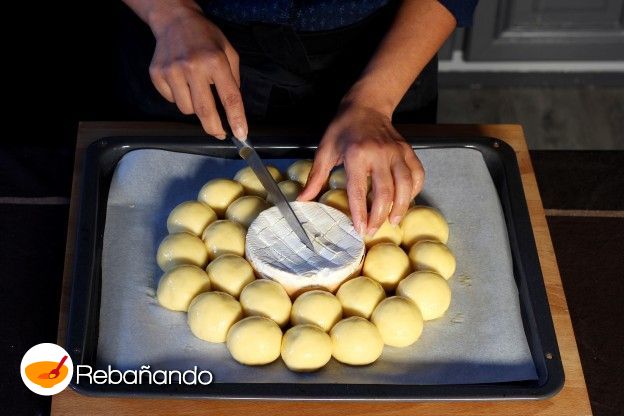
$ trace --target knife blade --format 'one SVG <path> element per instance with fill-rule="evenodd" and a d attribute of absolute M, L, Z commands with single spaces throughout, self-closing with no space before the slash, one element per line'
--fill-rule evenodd
<path fill-rule="evenodd" d="M 315 251 L 314 247 L 310 239 L 287 199 L 253 147 L 248 139 L 242 141 L 230 134 L 230 138 L 235 145 L 240 156 L 248 163 L 269 195 L 284 217 L 286 221 L 295 234 L 310 250 Z"/>

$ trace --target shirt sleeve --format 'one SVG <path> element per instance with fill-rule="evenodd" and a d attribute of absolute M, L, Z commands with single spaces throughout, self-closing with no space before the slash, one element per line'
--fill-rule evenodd
<path fill-rule="evenodd" d="M 457 27 L 467 27 L 472 25 L 473 16 L 474 10 L 479 0 L 439 0 L 441 4 L 445 6 L 451 13 L 455 18 L 457 22 Z"/>

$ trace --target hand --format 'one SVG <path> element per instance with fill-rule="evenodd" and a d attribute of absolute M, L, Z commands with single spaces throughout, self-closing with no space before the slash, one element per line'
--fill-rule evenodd
<path fill-rule="evenodd" d="M 424 172 L 420 162 L 411 148 L 394 128 L 388 115 L 374 109 L 355 104 L 343 105 L 337 116 L 328 127 L 319 145 L 306 187 L 299 197 L 300 200 L 311 200 L 317 195 L 326 181 L 330 171 L 335 166 L 343 162 L 346 171 L 347 179 L 347 190 L 352 217 L 356 230 L 361 234 L 374 234 L 387 217 L 394 224 L 398 224 L 407 210 L 411 200 L 422 190 L 424 179 Z M 373 201 L 369 218 L 367 218 L 367 179 L 369 175 L 372 180 Z"/>
<path fill-rule="evenodd" d="M 197 114 L 205 131 L 209 134 L 221 139 L 225 139 L 225 132 L 219 117 L 210 85 L 214 84 L 227 116 L 228 123 L 236 137 L 245 140 L 248 130 L 240 89 L 239 60 L 238 55 L 219 28 L 208 20 L 198 10 L 184 8 L 173 13 L 168 13 L 166 18 L 157 20 L 157 24 L 151 25 L 156 39 L 156 47 L 150 67 L 150 75 L 153 83 L 161 95 L 169 101 L 175 103 L 183 114 Z"/>

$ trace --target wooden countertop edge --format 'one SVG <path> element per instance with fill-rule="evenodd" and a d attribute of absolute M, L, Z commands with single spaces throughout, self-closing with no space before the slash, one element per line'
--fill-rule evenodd
<path fill-rule="evenodd" d="M 66 390 L 52 399 L 52 415 L 143 414 L 149 415 L 178 413 L 191 414 L 253 414 L 273 412 L 283 415 L 370 413 L 381 415 L 398 415 L 403 414 L 436 415 L 468 414 L 475 415 L 517 414 L 536 415 L 591 415 L 589 400 L 572 326 L 548 228 L 535 177 L 521 126 L 512 124 L 496 124 L 492 125 L 404 125 L 398 127 L 403 133 L 419 136 L 495 137 L 505 141 L 514 148 L 520 168 L 521 176 L 550 305 L 565 373 L 566 381 L 562 390 L 550 399 L 535 401 L 436 402 L 341 402 L 185 400 L 118 398 L 97 398 L 80 395 L 72 390 Z M 60 315 L 58 335 L 58 344 L 64 344 L 69 295 L 79 187 L 79 174 L 84 152 L 89 143 L 104 136 L 123 135 L 196 135 L 201 132 L 200 127 L 178 123 L 156 122 L 82 122 L 79 127 L 73 178 Z"/>

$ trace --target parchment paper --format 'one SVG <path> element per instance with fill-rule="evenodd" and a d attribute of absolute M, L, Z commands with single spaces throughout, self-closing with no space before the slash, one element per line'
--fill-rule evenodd
<path fill-rule="evenodd" d="M 449 246 L 457 257 L 457 271 L 451 279 L 452 305 L 443 318 L 425 323 L 423 335 L 414 345 L 406 348 L 385 347 L 382 357 L 370 366 L 352 367 L 333 361 L 319 372 L 302 374 L 290 372 L 280 360 L 263 367 L 249 367 L 238 364 L 230 356 L 224 344 L 213 344 L 194 338 L 186 323 L 186 314 L 167 310 L 159 306 L 155 298 L 155 288 L 162 273 L 156 265 L 155 256 L 159 242 L 166 236 L 166 218 L 173 207 L 186 200 L 195 199 L 202 184 L 214 177 L 232 177 L 246 162 L 156 150 L 136 150 L 125 155 L 116 168 L 109 192 L 102 258 L 102 282 L 98 356 L 98 366 L 137 370 L 141 365 L 151 365 L 152 370 L 188 369 L 194 366 L 212 371 L 215 382 L 282 383 L 463 384 L 537 379 L 523 328 L 505 223 L 496 190 L 481 155 L 476 149 L 419 149 L 418 154 L 426 170 L 426 184 L 419 201 L 440 209 L 450 224 Z M 276 159 L 268 161 L 284 171 L 293 160 Z"/>

